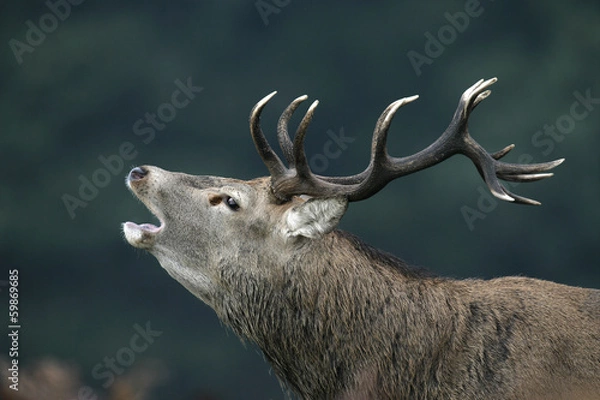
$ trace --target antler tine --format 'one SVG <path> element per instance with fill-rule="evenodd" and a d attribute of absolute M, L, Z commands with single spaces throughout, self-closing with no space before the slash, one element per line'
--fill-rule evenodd
<path fill-rule="evenodd" d="M 491 157 L 497 160 L 503 157 L 516 147 L 515 146 L 514 144 L 510 144 L 501 150 L 491 154 Z"/>
<path fill-rule="evenodd" d="M 388 131 L 395 114 L 399 108 L 419 98 L 418 94 L 413 96 L 400 99 L 390 104 L 382 114 L 378 120 L 373 134 L 372 145 L 372 162 L 379 160 L 383 157 L 387 157 L 387 152 L 386 148 Z"/>
<path fill-rule="evenodd" d="M 300 123 L 295 135 L 293 144 L 294 160 L 293 166 L 296 168 L 297 173 L 300 178 L 307 179 L 313 175 L 310 170 L 304 148 L 304 139 L 309 125 L 311 121 L 315 110 L 318 105 L 318 100 L 315 100 L 309 108 Z"/>
<path fill-rule="evenodd" d="M 358 201 L 369 197 L 381 190 L 385 185 L 398 176 L 400 171 L 394 168 L 394 159 L 388 155 L 386 144 L 389 128 L 395 115 L 399 108 L 418 99 L 418 95 L 412 96 L 400 99 L 392 103 L 386 108 L 377 121 L 373 134 L 370 163 L 363 173 L 346 180 L 338 179 L 336 183 L 348 184 L 348 180 L 355 185 L 354 189 L 349 191 L 348 196 L 349 201 Z M 357 183 L 358 177 L 362 178 Z"/>
<path fill-rule="evenodd" d="M 260 126 L 260 117 L 263 109 L 268 102 L 277 92 L 274 91 L 262 99 L 253 107 L 249 117 L 251 134 L 256 148 L 261 158 L 268 169 L 272 177 L 276 177 L 285 174 L 286 169 L 277 154 L 273 151 L 264 135 Z"/>
<path fill-rule="evenodd" d="M 563 163 L 565 158 L 561 158 L 553 161 L 541 163 L 529 164 L 518 164 L 499 162 L 497 163 L 498 169 L 497 173 L 500 175 L 530 174 L 545 172 Z"/>
<path fill-rule="evenodd" d="M 277 134 L 279 143 L 283 153 L 289 165 L 294 164 L 293 147 L 288 131 L 288 124 L 293 114 L 301 103 L 305 101 L 308 97 L 306 94 L 293 100 L 280 116 L 277 126 Z"/>
<path fill-rule="evenodd" d="M 326 177 L 317 175 L 317 178 L 334 184 L 355 185 L 361 183 L 373 173 L 373 168 L 377 168 L 377 166 L 389 163 L 389 156 L 386 148 L 388 131 L 394 116 L 399 108 L 409 103 L 418 99 L 419 95 L 415 95 L 397 100 L 388 105 L 384 111 L 380 115 L 376 123 L 373 133 L 371 148 L 371 157 L 369 165 L 361 173 L 350 176 L 342 177 Z M 380 159 L 379 165 L 375 162 Z"/>
<path fill-rule="evenodd" d="M 463 111 L 468 113 L 472 112 L 475 107 L 483 100 L 491 94 L 491 90 L 487 90 L 487 88 L 497 82 L 497 78 L 495 77 L 487 80 L 481 79 L 464 92 L 461 98 L 461 103 L 463 102 L 467 104 Z"/>

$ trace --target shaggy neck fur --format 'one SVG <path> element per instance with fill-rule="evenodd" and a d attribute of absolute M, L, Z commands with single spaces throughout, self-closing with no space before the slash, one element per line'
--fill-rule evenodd
<path fill-rule="evenodd" d="M 399 259 L 371 248 L 349 234 L 337 231 L 327 235 L 326 240 L 314 242 L 323 247 L 307 246 L 282 265 L 272 265 L 273 275 L 267 276 L 250 273 L 231 275 L 224 279 L 241 281 L 232 283 L 231 287 L 244 288 L 243 292 L 228 296 L 217 310 L 222 320 L 233 328 L 237 334 L 254 342 L 261 348 L 277 374 L 287 386 L 305 398 L 334 398 L 346 391 L 377 389 L 381 394 L 395 392 L 395 387 L 384 388 L 379 381 L 380 372 L 388 373 L 390 358 L 397 366 L 398 374 L 389 385 L 396 386 L 402 381 L 411 381 L 415 387 L 407 387 L 407 393 L 424 393 L 418 383 L 429 380 L 429 374 L 437 374 L 439 366 L 431 367 L 431 360 L 436 358 L 440 345 L 450 341 L 455 322 L 452 317 L 455 301 L 449 298 L 441 287 L 447 283 L 424 272 L 409 268 Z M 427 326 L 428 337 L 411 335 L 423 325 Z M 252 267 L 235 269 L 239 271 L 253 271 Z M 426 371 L 424 376 L 414 376 L 417 371 Z M 357 380 L 362 382 L 362 388 L 354 388 Z M 331 254 L 325 259 L 318 254 Z M 436 310 L 435 315 L 424 310 Z"/>

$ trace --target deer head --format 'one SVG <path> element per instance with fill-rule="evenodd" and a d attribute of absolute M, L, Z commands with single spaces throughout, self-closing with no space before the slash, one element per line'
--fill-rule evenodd
<path fill-rule="evenodd" d="M 287 167 L 271 148 L 260 127 L 261 112 L 275 92 L 256 103 L 250 114 L 250 130 L 257 150 L 271 176 L 248 181 L 210 176 L 199 176 L 170 172 L 151 166 L 136 167 L 127 176 L 127 186 L 160 221 L 159 225 L 125 222 L 123 228 L 126 240 L 133 246 L 151 252 L 168 273 L 215 310 L 221 319 L 239 334 L 257 343 L 262 349 L 280 378 L 298 393 L 313 399 L 342 394 L 356 373 L 355 365 L 368 365 L 370 361 L 354 359 L 377 343 L 373 338 L 381 335 L 381 341 L 397 339 L 400 334 L 387 324 L 379 326 L 370 320 L 373 314 L 387 315 L 392 306 L 396 308 L 390 318 L 405 318 L 412 308 L 400 297 L 405 295 L 405 283 L 411 279 L 425 279 L 422 275 L 409 269 L 399 260 L 368 247 L 357 239 L 335 230 L 349 203 L 366 199 L 376 193 L 392 180 L 432 166 L 456 154 L 462 154 L 471 159 L 493 195 L 508 202 L 535 205 L 539 202 L 509 192 L 498 180 L 526 182 L 553 176 L 549 171 L 564 160 L 524 165 L 499 161 L 515 146 L 510 145 L 495 153 L 488 153 L 469 135 L 468 120 L 474 108 L 490 94 L 489 88 L 496 78 L 477 82 L 463 93 L 448 128 L 432 145 L 413 155 L 398 158 L 388 155 L 385 141 L 392 119 L 399 108 L 415 100 L 417 96 L 403 98 L 390 104 L 379 117 L 373 133 L 370 163 L 362 173 L 344 177 L 331 177 L 314 174 L 309 168 L 303 142 L 318 102 L 311 103 L 292 140 L 288 133 L 288 121 L 306 96 L 298 97 L 285 109 L 278 122 L 277 136 Z M 421 349 L 419 333 L 412 336 L 403 330 L 407 347 L 413 340 L 415 348 Z M 322 355 L 315 355 L 314 348 L 321 348 Z M 403 324 L 399 329 L 408 329 L 413 324 Z M 338 331 L 351 332 L 336 336 Z"/>

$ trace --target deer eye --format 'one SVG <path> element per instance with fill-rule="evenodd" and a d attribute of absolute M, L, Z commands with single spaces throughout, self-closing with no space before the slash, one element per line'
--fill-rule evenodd
<path fill-rule="evenodd" d="M 228 196 L 227 196 L 225 200 L 225 201 L 227 205 L 231 210 L 235 211 L 239 210 L 240 206 L 237 203 L 232 197 Z"/>

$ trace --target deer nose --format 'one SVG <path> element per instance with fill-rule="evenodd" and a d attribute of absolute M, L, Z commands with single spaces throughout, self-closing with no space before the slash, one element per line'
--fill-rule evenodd
<path fill-rule="evenodd" d="M 141 167 L 134 167 L 130 172 L 128 178 L 130 181 L 134 181 L 143 179 L 148 173 L 149 172 L 147 168 Z"/>

